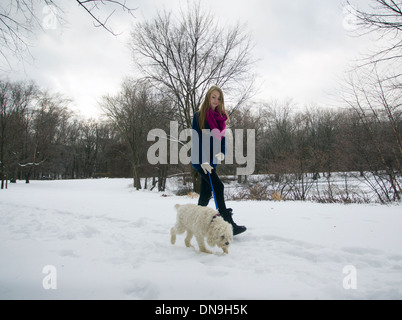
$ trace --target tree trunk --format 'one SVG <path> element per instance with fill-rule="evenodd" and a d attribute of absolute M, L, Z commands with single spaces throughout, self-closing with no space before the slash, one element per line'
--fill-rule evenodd
<path fill-rule="evenodd" d="M 141 185 L 141 181 L 139 176 L 138 175 L 137 166 L 134 162 L 132 163 L 133 169 L 133 185 L 136 190 L 140 190 L 142 188 Z"/>

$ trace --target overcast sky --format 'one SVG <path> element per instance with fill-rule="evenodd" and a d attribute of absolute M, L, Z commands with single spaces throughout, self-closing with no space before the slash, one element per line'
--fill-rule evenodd
<path fill-rule="evenodd" d="M 291 99 L 301 107 L 308 105 L 330 106 L 336 104 L 335 97 L 339 82 L 355 60 L 372 45 L 368 38 L 352 37 L 353 21 L 347 14 L 344 0 L 296 0 L 292 1 L 274 0 L 201 0 L 202 6 L 216 15 L 222 24 L 231 24 L 237 21 L 244 23 L 252 34 L 256 45 L 252 55 L 258 60 L 255 69 L 258 75 L 259 92 L 255 99 L 265 101 Z M 134 13 L 134 18 L 126 13 L 117 10 L 109 19 L 109 25 L 119 36 L 115 37 L 103 29 L 94 27 L 90 16 L 72 0 L 60 1 L 67 23 L 36 32 L 36 39 L 32 39 L 31 53 L 35 60 L 31 63 L 22 63 L 11 60 L 12 72 L 3 73 L 3 78 L 14 80 L 33 79 L 41 88 L 60 93 L 74 100 L 70 106 L 86 117 L 97 117 L 100 113 L 98 102 L 104 94 L 114 94 L 118 92 L 122 81 L 125 77 L 136 77 L 128 43 L 134 23 L 153 18 L 158 10 L 166 9 L 178 12 L 180 7 L 186 7 L 186 0 L 127 0 L 128 7 L 138 8 Z M 359 7 L 368 4 L 368 0 L 350 0 L 353 5 Z M 38 10 L 43 16 L 44 23 L 49 16 L 43 4 Z"/>

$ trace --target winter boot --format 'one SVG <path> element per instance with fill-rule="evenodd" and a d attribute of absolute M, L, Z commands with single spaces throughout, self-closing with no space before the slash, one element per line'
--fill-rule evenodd
<path fill-rule="evenodd" d="M 238 226 L 233 220 L 232 214 L 233 215 L 232 211 L 234 211 L 230 208 L 227 208 L 225 211 L 221 212 L 220 213 L 220 214 L 224 220 L 231 224 L 233 228 L 233 234 L 234 236 L 242 233 L 246 231 L 248 229 L 244 226 Z"/>

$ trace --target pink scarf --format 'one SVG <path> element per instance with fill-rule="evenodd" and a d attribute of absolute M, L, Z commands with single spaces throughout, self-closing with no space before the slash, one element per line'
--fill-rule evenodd
<path fill-rule="evenodd" d="M 224 135 L 225 137 L 225 132 L 227 116 L 226 115 L 222 115 L 217 111 L 216 111 L 211 108 L 209 108 L 206 114 L 206 120 L 215 138 L 221 141 L 223 137 Z M 215 129 L 219 130 L 219 134 L 216 130 L 213 129 Z"/>

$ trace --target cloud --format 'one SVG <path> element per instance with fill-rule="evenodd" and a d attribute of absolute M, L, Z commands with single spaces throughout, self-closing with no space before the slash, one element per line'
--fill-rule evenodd
<path fill-rule="evenodd" d="M 301 104 L 307 105 L 312 104 L 334 104 L 338 102 L 332 98 L 339 80 L 350 69 L 350 64 L 367 46 L 368 42 L 367 38 L 353 38 L 343 25 L 345 17 L 343 1 L 320 1 L 316 0 L 284 2 L 284 1 L 271 0 L 265 2 L 254 20 L 249 20 L 257 41 L 256 54 L 260 60 L 257 67 L 261 81 L 265 81 L 259 96 L 264 99 L 286 99 L 291 98 Z M 267 21 L 263 22 L 263 16 Z"/>
<path fill-rule="evenodd" d="M 9 77 L 13 80 L 33 79 L 41 87 L 52 92 L 58 92 L 73 99 L 72 107 L 88 117 L 99 115 L 98 102 L 103 95 L 117 92 L 124 77 L 128 75 L 130 71 L 131 58 L 126 44 L 128 40 L 128 30 L 117 38 L 101 28 L 95 28 L 91 19 L 79 6 L 70 6 L 63 8 L 67 24 L 62 26 L 58 24 L 57 28 L 38 31 L 37 39 L 33 43 L 31 53 L 34 58 L 34 63 L 25 65 L 25 68 L 18 67 L 14 68 L 13 72 Z M 122 24 L 121 18 L 116 30 Z"/>

